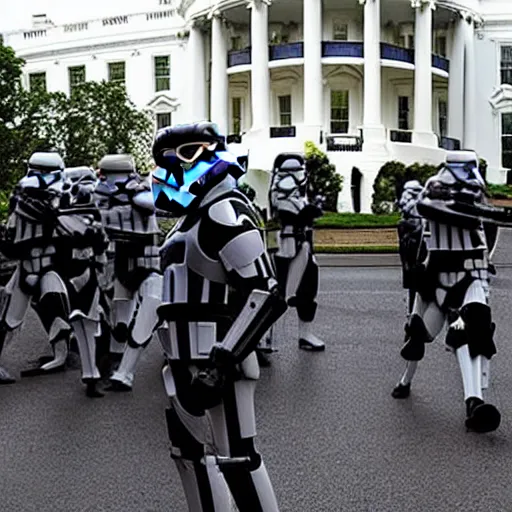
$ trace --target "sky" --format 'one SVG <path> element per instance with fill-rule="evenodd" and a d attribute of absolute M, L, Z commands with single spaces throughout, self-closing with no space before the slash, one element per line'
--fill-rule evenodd
<path fill-rule="evenodd" d="M 55 24 L 59 24 L 95 18 L 105 16 L 143 12 L 159 7 L 159 0 L 87 0 L 83 1 L 69 0 L 0 0 L 0 32 L 4 32 L 27 28 L 31 28 L 31 15 L 36 14 L 46 14 Z"/>

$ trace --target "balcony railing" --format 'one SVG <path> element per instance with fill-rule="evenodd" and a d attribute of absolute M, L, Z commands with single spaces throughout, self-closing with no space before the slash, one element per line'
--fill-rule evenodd
<path fill-rule="evenodd" d="M 243 50 L 231 51 L 228 52 L 228 67 L 243 65 L 251 65 L 251 48 L 247 48 Z"/>
<path fill-rule="evenodd" d="M 390 133 L 390 141 L 392 142 L 407 143 L 411 143 L 412 141 L 412 131 L 402 130 L 391 130 Z"/>
<path fill-rule="evenodd" d="M 390 60 L 399 61 L 407 63 L 414 64 L 414 50 L 396 46 L 386 43 L 381 43 L 381 59 L 385 59 Z"/>
<path fill-rule="evenodd" d="M 362 137 L 353 135 L 330 135 L 326 136 L 326 147 L 327 151 L 340 152 L 358 152 L 362 151 L 362 146 L 363 142 Z"/>
<path fill-rule="evenodd" d="M 360 58 L 364 58 L 364 44 L 360 42 L 336 41 L 322 41 L 322 57 L 339 57 Z M 272 61 L 296 58 L 303 58 L 303 42 L 297 42 L 269 46 L 269 60 Z M 415 60 L 414 55 L 414 50 L 400 47 L 386 43 L 381 43 L 380 48 L 381 58 L 383 59 L 407 63 L 414 65 Z M 228 67 L 247 65 L 251 65 L 251 49 L 247 48 L 242 50 L 228 52 Z M 432 65 L 434 68 L 449 72 L 449 60 L 444 57 L 432 54 Z"/>
<path fill-rule="evenodd" d="M 461 141 L 457 139 L 453 138 L 445 137 L 444 136 L 439 138 L 439 147 L 449 151 L 459 151 L 461 148 Z"/>
<path fill-rule="evenodd" d="M 449 72 L 449 60 L 441 56 L 433 54 L 432 57 L 432 67 L 448 72 Z"/>
<path fill-rule="evenodd" d="M 296 127 L 294 126 L 280 126 L 276 127 L 270 127 L 270 138 L 288 138 L 295 137 L 296 135 Z"/>
<path fill-rule="evenodd" d="M 269 61 L 296 58 L 303 58 L 303 42 L 296 42 L 294 43 L 290 43 L 274 45 L 269 45 Z"/>
<path fill-rule="evenodd" d="M 364 48 L 362 42 L 333 41 L 323 41 L 322 44 L 322 57 L 349 57 L 362 58 L 364 55 Z"/>

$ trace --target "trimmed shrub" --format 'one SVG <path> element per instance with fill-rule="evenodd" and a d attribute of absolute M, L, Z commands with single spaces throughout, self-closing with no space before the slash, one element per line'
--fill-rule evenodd
<path fill-rule="evenodd" d="M 343 179 L 336 171 L 335 166 L 330 163 L 328 158 L 312 141 L 305 141 L 305 152 L 306 168 L 308 176 L 308 189 L 307 194 L 310 201 L 314 201 L 317 195 L 325 198 L 324 207 L 324 211 L 336 212 L 338 196 L 342 188 Z"/>

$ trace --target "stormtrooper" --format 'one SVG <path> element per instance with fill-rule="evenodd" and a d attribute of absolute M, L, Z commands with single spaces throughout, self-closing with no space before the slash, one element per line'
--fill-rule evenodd
<path fill-rule="evenodd" d="M 404 217 L 417 219 L 416 227 L 421 233 L 422 240 L 410 245 L 417 249 L 418 263 L 412 265 L 415 296 L 406 330 L 406 339 L 400 354 L 407 362 L 405 371 L 393 392 L 393 398 L 405 398 L 409 396 L 411 383 L 419 361 L 424 357 L 425 345 L 436 338 L 447 320 L 448 326 L 446 344 L 455 354 L 461 371 L 466 409 L 466 428 L 481 433 L 495 430 L 499 427 L 501 416 L 497 408 L 483 400 L 483 390 L 488 387 L 489 363 L 496 350 L 493 338 L 495 327 L 488 302 L 489 290 L 489 250 L 482 220 L 492 221 L 498 214 L 485 204 L 485 183 L 479 172 L 477 157 L 472 151 L 448 152 L 445 164 L 436 175 L 430 178 L 422 189 L 418 182 L 407 182 L 400 203 L 400 208 Z"/>
<path fill-rule="evenodd" d="M 131 391 L 137 366 L 142 352 L 151 340 L 158 321 L 156 310 L 160 302 L 162 291 L 162 280 L 157 236 L 160 232 L 157 222 L 150 184 L 137 173 L 134 160 L 130 155 L 107 155 L 99 162 L 99 174 L 100 180 L 95 191 L 97 203 L 101 210 L 104 227 L 112 244 L 110 250 L 114 257 L 108 274 L 113 280 L 112 301 L 104 308 L 111 311 L 111 334 L 110 347 L 115 363 L 117 358 L 118 365 L 110 377 L 112 391 Z M 105 289 L 105 296 L 109 297 L 109 290 Z M 108 277 L 104 284 L 108 286 Z"/>
<path fill-rule="evenodd" d="M 54 357 L 39 368 L 40 372 L 55 371 L 64 367 L 68 352 L 68 344 L 72 331 L 76 337 L 81 357 L 83 381 L 87 384 L 87 395 L 96 396 L 95 375 L 88 362 L 95 345 L 91 345 L 97 326 L 90 327 L 89 320 L 95 317 L 97 309 L 95 300 L 97 293 L 94 262 L 97 253 L 101 253 L 103 236 L 97 210 L 91 200 L 91 195 L 87 193 L 87 185 L 75 184 L 64 176 L 64 163 L 57 153 L 34 153 L 29 160 L 27 175 L 18 183 L 11 201 L 11 214 L 8 224 L 8 236 L 4 243 L 3 251 L 12 258 L 20 261 L 7 286 L 2 289 L 0 307 L 0 347 L 4 346 L 22 324 L 31 301 L 41 319 L 53 349 Z M 3 384 L 13 380 L 8 374 L 2 377 Z"/>
<path fill-rule="evenodd" d="M 313 220 L 322 215 L 321 202 L 320 198 L 314 204 L 307 202 L 307 179 L 304 158 L 301 154 L 281 153 L 274 162 L 270 193 L 270 205 L 273 218 L 279 221 L 281 229 L 278 234 L 278 250 L 274 257 L 277 277 L 289 306 L 296 307 L 299 324 L 299 348 L 311 351 L 325 351 L 325 343 L 313 334 L 312 327 L 317 308 L 316 298 L 318 291 L 318 266 L 313 251 Z"/>
<path fill-rule="evenodd" d="M 152 174 L 152 184 L 156 207 L 181 217 L 167 236 L 161 250 L 164 279 L 162 303 L 158 310 L 162 324 L 158 330 L 167 361 L 163 369 L 163 378 L 170 405 L 166 412 L 171 451 L 181 477 L 189 508 L 191 512 L 233 510 L 233 501 L 240 512 L 254 511 L 275 512 L 278 506 L 264 463 L 255 446 L 255 423 L 254 394 L 259 371 L 255 350 L 261 337 L 286 310 L 260 230 L 261 218 L 245 195 L 236 188 L 236 181 L 244 172 L 233 155 L 225 151 L 225 139 L 211 122 L 169 127 L 158 132 L 153 147 L 153 156 L 158 167 Z"/>

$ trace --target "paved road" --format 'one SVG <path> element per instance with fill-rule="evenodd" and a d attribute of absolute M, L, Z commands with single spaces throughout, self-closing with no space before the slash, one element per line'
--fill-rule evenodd
<path fill-rule="evenodd" d="M 512 353 L 508 333 L 512 332 L 512 269 L 502 268 L 493 288 L 493 305 L 498 326 L 497 341 L 500 350 L 493 368 L 493 383 L 488 396 L 503 412 L 503 423 L 498 432 L 483 436 L 465 432 L 462 388 L 455 361 L 440 342 L 430 346 L 408 401 L 395 401 L 389 395 L 403 367 L 398 355 L 406 306 L 397 268 L 322 268 L 318 332 L 329 343 L 326 353 L 310 354 L 299 351 L 295 345 L 296 320 L 290 313 L 275 328 L 280 351 L 273 356 L 274 367 L 263 370 L 257 396 L 259 427 L 259 447 L 266 461 L 283 512 L 481 512 L 512 511 L 511 463 L 512 457 Z M 163 412 L 166 402 L 159 375 L 160 360 L 158 343 L 153 343 L 145 354 L 133 394 L 108 395 L 104 400 L 89 401 L 83 394 L 77 371 L 41 378 L 24 379 L 13 386 L 0 388 L 0 512 L 186 512 L 186 508 L 177 473 L 168 455 Z M 31 315 L 20 336 L 7 348 L 3 361 L 15 372 L 46 348 L 37 321 Z"/>

